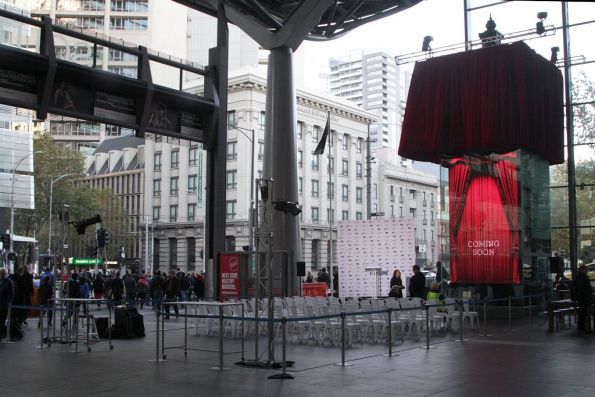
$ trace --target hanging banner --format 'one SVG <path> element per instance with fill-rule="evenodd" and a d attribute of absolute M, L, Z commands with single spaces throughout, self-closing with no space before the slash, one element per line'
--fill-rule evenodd
<path fill-rule="evenodd" d="M 222 300 L 229 299 L 240 299 L 240 254 L 220 254 L 219 258 L 220 280 L 220 297 Z"/>

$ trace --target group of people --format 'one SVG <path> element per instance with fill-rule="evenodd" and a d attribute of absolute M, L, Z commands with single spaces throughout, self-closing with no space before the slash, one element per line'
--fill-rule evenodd
<path fill-rule="evenodd" d="M 325 282 L 330 289 L 331 279 L 329 273 L 325 266 L 317 273 L 316 282 Z M 339 286 L 339 276 L 337 267 L 333 267 L 333 290 L 334 296 L 338 296 Z M 314 276 L 312 272 L 308 271 L 306 278 L 304 282 L 307 283 L 314 283 Z"/>
<path fill-rule="evenodd" d="M 127 272 L 122 276 L 120 272 L 101 270 L 95 273 L 87 271 L 74 271 L 64 277 L 63 292 L 62 297 L 86 299 L 92 298 L 101 300 L 106 299 L 116 305 L 124 303 L 131 306 L 138 306 L 142 309 L 146 305 L 152 305 L 157 309 L 164 305 L 167 319 L 169 315 L 170 306 L 174 306 L 174 311 L 178 316 L 178 306 L 166 303 L 176 301 L 203 300 L 205 295 L 205 278 L 203 272 L 186 274 L 178 269 L 163 273 L 157 270 L 154 275 L 147 275 L 143 270 L 140 274 Z M 19 305 L 31 305 L 35 289 L 33 276 L 27 267 L 22 267 L 10 275 L 7 268 L 0 268 L 0 340 L 10 335 L 10 339 L 20 339 L 7 329 L 8 307 Z M 52 301 L 55 297 L 55 290 L 60 288 L 56 281 L 60 277 L 46 268 L 40 276 L 39 291 L 39 304 L 45 308 L 44 313 L 47 317 L 49 327 L 53 321 Z M 27 324 L 27 309 L 15 308 L 10 311 L 11 329 L 17 329 Z M 77 303 L 69 302 L 64 324 L 81 305 Z M 96 301 L 97 307 L 101 309 L 101 301 Z M 38 322 L 38 327 L 41 326 L 41 317 Z M 86 311 L 88 306 L 84 305 Z"/>

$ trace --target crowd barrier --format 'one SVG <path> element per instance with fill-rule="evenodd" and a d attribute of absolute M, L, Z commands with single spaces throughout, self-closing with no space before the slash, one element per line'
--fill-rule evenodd
<path fill-rule="evenodd" d="M 347 324 L 350 318 L 379 315 L 386 315 L 386 342 L 388 349 L 387 357 L 394 357 L 393 346 L 396 340 L 393 334 L 393 321 L 395 313 L 401 314 L 405 312 L 415 311 L 419 308 L 402 308 L 398 309 L 388 308 L 381 310 L 365 310 L 354 312 L 343 312 L 337 314 L 291 317 L 282 316 L 269 319 L 265 317 L 258 318 L 246 316 L 242 302 L 164 302 L 163 304 L 183 306 L 185 312 L 179 316 L 184 317 L 184 352 L 185 358 L 188 350 L 195 350 L 217 352 L 219 356 L 219 365 L 211 369 L 218 370 L 228 370 L 224 366 L 223 355 L 241 353 L 241 362 L 245 362 L 245 323 L 254 322 L 279 324 L 281 333 L 282 360 L 280 365 L 282 372 L 271 377 L 273 379 L 282 379 L 291 378 L 292 374 L 287 373 L 287 330 L 288 324 L 301 322 L 329 320 L 335 319 L 340 321 L 340 335 L 341 361 L 334 364 L 347 367 L 350 363 L 346 360 L 347 342 Z M 428 350 L 434 347 L 430 343 L 430 339 L 433 319 L 429 312 L 435 309 L 455 308 L 459 315 L 455 317 L 458 322 L 458 338 L 454 341 L 465 342 L 463 304 L 476 306 L 483 305 L 483 332 L 477 336 L 491 336 L 488 332 L 488 326 L 487 305 L 501 303 L 508 306 L 508 330 L 512 332 L 512 305 L 514 301 L 523 300 L 529 300 L 529 323 L 533 325 L 533 302 L 544 299 L 543 295 L 525 295 L 527 296 L 477 300 L 467 299 L 456 299 L 449 303 L 433 303 L 427 302 L 423 304 L 425 327 L 425 344 L 423 348 Z M 188 319 L 218 320 L 218 339 L 219 347 L 218 351 L 199 349 L 192 349 L 188 347 Z M 154 362 L 165 362 L 167 357 L 165 353 L 166 349 L 181 349 L 182 345 L 166 347 L 165 340 L 165 324 L 162 311 L 156 310 L 156 353 Z M 240 325 L 241 350 L 237 352 L 224 352 L 224 321 L 239 321 Z M 188 314 L 188 307 L 213 306 L 218 307 L 218 315 L 210 314 Z M 241 315 L 226 316 L 223 309 L 230 306 L 238 306 L 242 308 Z M 258 361 L 258 349 L 255 353 L 255 361 Z M 256 329 L 255 340 L 260 336 Z M 476 320 L 479 328 L 479 315 Z M 267 311 L 261 309 L 262 314 Z M 471 326 L 474 320 L 470 320 Z M 161 358 L 159 352 L 161 347 Z"/>
<path fill-rule="evenodd" d="M 184 309 L 180 316 L 184 318 L 184 346 L 166 346 L 164 313 L 160 308 L 155 309 L 156 319 L 155 333 L 156 337 L 156 346 L 154 362 L 165 362 L 167 358 L 166 349 L 183 349 L 185 358 L 190 350 L 194 350 L 218 353 L 218 364 L 211 369 L 220 371 L 229 369 L 224 366 L 224 355 L 241 354 L 241 362 L 246 362 L 245 349 L 246 323 L 254 323 L 255 337 L 256 344 L 261 334 L 257 324 L 278 324 L 281 335 L 282 360 L 280 367 L 283 372 L 269 377 L 273 379 L 288 379 L 294 376 L 287 372 L 287 348 L 288 342 L 287 333 L 289 325 L 303 322 L 338 321 L 340 336 L 341 360 L 335 365 L 346 366 L 350 364 L 347 360 L 346 353 L 350 344 L 348 327 L 355 323 L 356 318 L 382 316 L 382 332 L 387 331 L 380 340 L 387 344 L 388 350 L 387 357 L 395 357 L 393 346 L 397 339 L 393 332 L 397 330 L 394 326 L 405 313 L 418 311 L 419 308 L 396 308 L 389 307 L 378 310 L 361 310 L 354 312 L 342 311 L 338 314 L 307 316 L 276 316 L 270 319 L 260 315 L 246 316 L 243 302 L 194 301 L 188 302 L 169 301 L 164 300 L 161 305 L 175 305 Z M 109 349 L 113 349 L 111 331 L 113 302 L 105 299 L 65 299 L 53 299 L 50 306 L 32 305 L 13 305 L 9 307 L 6 344 L 9 341 L 11 310 L 38 310 L 40 315 L 40 348 L 49 347 L 52 341 L 75 343 L 75 351 L 78 352 L 79 330 L 78 324 L 80 320 L 78 306 L 83 306 L 83 310 L 93 303 L 107 303 L 109 327 Z M 423 348 L 429 350 L 434 347 L 430 344 L 432 329 L 438 335 L 438 328 L 430 323 L 434 320 L 431 314 L 443 309 L 454 308 L 459 315 L 450 318 L 458 321 L 458 342 L 465 342 L 464 305 L 483 306 L 483 332 L 476 336 L 484 337 L 489 336 L 487 308 L 488 304 L 500 304 L 508 307 L 508 330 L 512 332 L 512 303 L 520 300 L 529 302 L 529 323 L 533 326 L 533 303 L 539 301 L 545 305 L 544 295 L 526 295 L 526 296 L 476 300 L 468 299 L 452 299 L 446 303 L 425 302 L 422 307 L 425 314 L 419 318 L 425 322 L 425 343 Z M 188 346 L 188 319 L 203 319 L 216 321 L 218 325 L 218 350 L 192 348 Z M 238 328 L 241 341 L 241 350 L 225 352 L 224 334 L 226 322 L 239 322 Z M 50 310 L 54 312 L 54 337 L 50 339 L 50 327 L 44 327 L 45 316 Z M 93 316 L 86 316 L 86 333 L 87 351 L 91 351 L 89 334 L 90 322 Z M 197 314 L 198 307 L 209 307 L 216 310 L 218 314 Z M 237 315 L 226 315 L 225 310 L 236 306 L 241 309 Z M 60 313 L 60 334 L 56 334 L 57 311 Z M 255 361 L 259 360 L 259 350 L 255 347 Z M 419 329 L 415 331 L 419 339 L 421 333 Z M 263 315 L 267 311 L 260 309 L 259 313 Z M 68 321 L 64 324 L 64 313 Z M 477 321 L 479 325 L 479 315 L 474 311 L 477 316 Z M 402 340 L 406 339 L 402 331 Z M 473 318 L 469 324 L 473 326 Z"/>

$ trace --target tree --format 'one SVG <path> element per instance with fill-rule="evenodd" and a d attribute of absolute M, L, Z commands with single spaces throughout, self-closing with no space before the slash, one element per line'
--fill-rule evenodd
<path fill-rule="evenodd" d="M 43 151 L 35 157 L 34 177 L 35 189 L 35 210 L 18 210 L 15 214 L 15 228 L 16 234 L 32 236 L 34 231 L 37 239 L 40 252 L 47 252 L 49 231 L 49 209 L 51 182 L 62 175 L 73 174 L 54 183 L 53 188 L 52 203 L 52 252 L 56 253 L 60 251 L 58 235 L 60 223 L 58 216 L 60 210 L 64 204 L 69 205 L 69 221 L 73 222 L 99 214 L 112 229 L 112 234 L 127 236 L 126 213 L 121 204 L 111 190 L 98 190 L 92 189 L 83 181 L 84 161 L 82 154 L 78 152 L 54 143 L 52 137 L 47 134 L 41 134 L 34 139 L 34 151 Z M 72 223 L 68 223 L 67 236 L 69 245 L 73 247 L 81 246 L 86 236 L 94 236 L 94 228 L 89 227 L 84 236 L 78 236 Z M 24 259 L 32 257 L 31 246 L 25 245 L 20 247 L 19 256 Z M 81 254 L 73 248 L 69 254 Z"/>
<path fill-rule="evenodd" d="M 580 71 L 574 80 L 572 88 L 573 104 L 573 120 L 575 144 L 589 144 L 590 148 L 595 148 L 595 84 L 589 79 L 584 71 Z"/>

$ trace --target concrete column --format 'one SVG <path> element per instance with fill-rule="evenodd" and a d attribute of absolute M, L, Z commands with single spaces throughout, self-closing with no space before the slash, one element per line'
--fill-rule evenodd
<path fill-rule="evenodd" d="M 265 141 L 264 177 L 274 179 L 274 196 L 271 200 L 284 200 L 292 202 L 298 202 L 297 169 L 296 104 L 292 65 L 292 50 L 287 47 L 279 47 L 271 50 L 269 57 L 269 63 L 267 83 L 267 97 Z M 290 265 L 290 273 L 295 275 L 295 262 L 302 259 L 299 228 L 299 216 L 295 217 L 290 214 L 278 212 L 273 216 L 273 249 L 293 252 L 293 261 Z M 309 158 L 304 152 L 304 162 Z"/>

